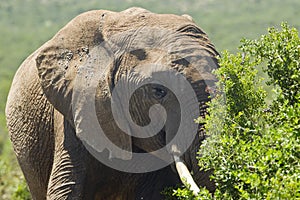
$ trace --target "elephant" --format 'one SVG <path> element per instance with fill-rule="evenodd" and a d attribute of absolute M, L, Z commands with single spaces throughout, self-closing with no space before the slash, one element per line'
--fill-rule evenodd
<path fill-rule="evenodd" d="M 206 187 L 210 192 L 214 192 L 216 184 L 210 179 L 211 171 L 200 171 L 197 159 L 199 147 L 206 137 L 204 125 L 195 123 L 194 119 L 199 116 L 204 117 L 207 113 L 207 104 L 213 96 L 215 84 L 217 80 L 213 73 L 218 67 L 217 57 L 218 53 L 205 32 L 197 26 L 189 15 L 157 14 L 141 8 L 134 7 L 120 12 L 104 10 L 94 10 L 85 12 L 74 18 L 47 42 L 29 56 L 20 66 L 14 77 L 6 104 L 6 116 L 9 135 L 19 164 L 24 175 L 33 199 L 163 199 L 162 191 L 167 187 L 189 184 L 194 193 L 200 192 L 198 186 Z"/>

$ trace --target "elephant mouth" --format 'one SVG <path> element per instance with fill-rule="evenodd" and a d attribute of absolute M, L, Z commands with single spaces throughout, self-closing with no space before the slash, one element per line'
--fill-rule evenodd
<path fill-rule="evenodd" d="M 191 173 L 185 163 L 180 157 L 173 153 L 173 154 L 171 153 L 171 155 L 173 158 L 176 169 L 182 183 L 193 192 L 193 193 L 196 197 L 200 191 L 199 187 L 198 186 L 194 180 L 191 174 Z M 150 152 L 150 154 L 162 160 L 167 160 L 170 158 L 170 154 L 169 152 L 168 152 L 161 154 L 157 154 L 154 152 Z"/>
<path fill-rule="evenodd" d="M 176 153 L 176 151 L 174 152 L 167 151 L 163 151 L 158 154 L 156 150 L 165 146 L 166 142 L 165 137 L 166 133 L 164 129 L 154 137 L 160 137 L 155 140 L 151 139 L 150 141 L 164 141 L 161 143 L 157 143 L 159 144 L 153 145 L 154 144 L 149 145 L 149 149 L 145 149 L 145 141 L 140 141 L 140 139 L 136 137 L 135 145 L 137 145 L 141 147 L 147 152 L 160 159 L 161 160 L 166 161 L 170 159 L 171 156 L 174 161 L 174 165 L 182 183 L 192 191 L 194 195 L 198 194 L 200 190 L 193 178 L 185 163 Z M 144 146 L 140 146 L 141 142 Z M 155 150 L 152 146 L 156 146 Z M 144 139 L 142 140 L 146 140 L 148 139 Z"/>

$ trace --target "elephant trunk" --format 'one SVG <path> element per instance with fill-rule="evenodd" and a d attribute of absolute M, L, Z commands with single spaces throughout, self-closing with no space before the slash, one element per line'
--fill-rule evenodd
<path fill-rule="evenodd" d="M 199 154 L 199 150 L 202 143 L 206 138 L 207 137 L 204 123 L 200 123 L 198 126 L 198 132 L 192 144 L 187 151 L 183 154 L 182 159 L 183 160 L 184 160 L 186 165 L 191 172 L 192 172 L 194 181 L 196 182 L 198 186 L 204 187 L 210 191 L 212 194 L 215 190 L 215 185 L 214 181 L 212 181 L 210 177 L 212 173 L 212 170 L 205 171 L 200 169 L 198 165 L 198 161 L 197 157 L 201 156 L 201 154 Z M 199 110 L 200 118 L 205 118 L 208 113 L 207 111 L 208 107 L 207 102 L 211 100 L 207 98 L 208 99 L 203 99 L 199 100 Z"/>
<path fill-rule="evenodd" d="M 178 156 L 174 155 L 174 158 L 176 169 L 183 184 L 191 190 L 195 196 L 197 196 L 200 190 L 199 188 L 192 177 L 190 172 L 189 171 L 187 167 L 182 160 Z"/>

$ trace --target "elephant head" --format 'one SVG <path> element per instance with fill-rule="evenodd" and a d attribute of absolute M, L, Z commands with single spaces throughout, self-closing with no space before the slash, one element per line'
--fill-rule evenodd
<path fill-rule="evenodd" d="M 90 11 L 75 18 L 48 42 L 38 50 L 36 61 L 40 82 L 47 98 L 56 109 L 61 112 L 76 131 L 77 136 L 89 151 L 99 160 L 105 164 L 123 171 L 140 173 L 157 169 L 170 164 L 174 161 L 181 177 L 187 179 L 194 186 L 191 176 L 185 172 L 187 168 L 194 173 L 194 177 L 199 184 L 201 172 L 198 172 L 196 154 L 201 143 L 205 136 L 202 125 L 198 125 L 194 121 L 199 115 L 204 117 L 206 112 L 206 103 L 209 99 L 211 89 L 216 81 L 212 72 L 218 66 L 215 58 L 218 54 L 206 35 L 192 20 L 189 16 L 154 14 L 141 8 L 133 8 L 119 13 L 107 11 Z M 102 153 L 107 151 L 108 155 Z"/>

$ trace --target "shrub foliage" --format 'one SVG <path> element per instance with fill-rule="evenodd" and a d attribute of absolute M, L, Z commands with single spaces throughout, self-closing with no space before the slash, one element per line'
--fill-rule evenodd
<path fill-rule="evenodd" d="M 217 189 L 212 196 L 203 187 L 198 197 L 193 197 L 186 195 L 192 193 L 182 192 L 182 188 L 172 194 L 180 199 L 295 199 L 300 198 L 299 190 L 300 186 L 300 145 L 299 141 L 300 129 L 300 41 L 298 32 L 295 28 L 291 28 L 284 22 L 279 30 L 271 27 L 267 34 L 256 40 L 242 39 L 239 53 L 233 54 L 225 51 L 219 61 L 221 67 L 215 72 L 219 79 L 218 87 L 223 92 L 210 102 L 210 115 L 205 119 L 208 138 L 199 150 L 199 164 L 202 170 L 215 169 L 211 178 L 215 181 Z M 262 78 L 257 75 L 259 67 L 262 67 L 269 77 L 268 83 L 274 86 L 277 96 L 270 104 L 266 102 L 266 92 L 262 86 Z M 180 196 L 181 192 L 186 196 Z"/>

